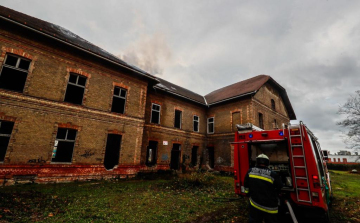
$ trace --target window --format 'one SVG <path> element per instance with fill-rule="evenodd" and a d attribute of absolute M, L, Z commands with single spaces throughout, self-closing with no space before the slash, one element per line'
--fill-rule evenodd
<path fill-rule="evenodd" d="M 183 112 L 179 110 L 175 110 L 175 114 L 174 127 L 177 128 L 181 129 L 182 113 Z"/>
<path fill-rule="evenodd" d="M 277 129 L 278 128 L 277 124 L 277 120 L 275 118 L 274 121 L 274 129 Z"/>
<path fill-rule="evenodd" d="M 272 98 L 271 100 L 271 107 L 274 111 L 275 109 L 275 102 Z"/>
<path fill-rule="evenodd" d="M 336 158 L 333 158 L 333 161 L 336 162 Z"/>
<path fill-rule="evenodd" d="M 193 117 L 193 131 L 195 132 L 199 132 L 199 117 L 195 115 Z"/>
<path fill-rule="evenodd" d="M 259 115 L 258 119 L 259 117 L 259 127 L 262 129 L 264 129 L 263 114 L 261 113 L 257 114 Z"/>
<path fill-rule="evenodd" d="M 64 128 L 58 128 L 58 130 L 56 138 L 52 155 L 52 162 L 66 162 L 68 163 L 72 161 L 73 151 L 75 143 L 76 136 L 77 134 L 77 130 Z"/>
<path fill-rule="evenodd" d="M 125 109 L 126 99 L 127 92 L 125 89 L 117 87 L 115 87 L 114 90 L 114 92 L 112 106 L 111 111 L 114 112 L 123 114 L 125 113 Z"/>
<path fill-rule="evenodd" d="M 160 110 L 161 106 L 157 104 L 152 103 L 151 118 L 150 122 L 153 123 L 159 124 L 160 122 Z"/>
<path fill-rule="evenodd" d="M 346 163 L 347 163 L 347 158 L 343 158 L 343 162 Z"/>
<path fill-rule="evenodd" d="M 4 162 L 5 157 L 7 149 L 10 139 L 14 124 L 14 122 L 12 122 L 4 121 L 0 120 L 0 162 Z"/>
<path fill-rule="evenodd" d="M 158 142 L 156 141 L 149 141 L 149 144 L 147 148 L 146 165 L 149 166 L 154 166 L 157 162 L 157 150 Z"/>
<path fill-rule="evenodd" d="M 208 120 L 208 130 L 207 128 L 209 134 L 210 133 L 214 133 L 214 117 L 210 117 L 212 118 L 208 118 L 207 122 Z"/>
<path fill-rule="evenodd" d="M 7 54 L 5 60 L 5 61 L 2 67 L 0 75 L 0 88 L 19 92 L 23 92 L 23 91 L 27 77 L 30 64 L 31 61 L 27 59 L 13 55 Z"/>
<path fill-rule="evenodd" d="M 68 83 L 64 100 L 65 102 L 69 102 L 74 104 L 78 104 L 80 105 L 82 104 L 85 88 L 87 78 L 86 77 L 71 73 L 69 79 Z"/>

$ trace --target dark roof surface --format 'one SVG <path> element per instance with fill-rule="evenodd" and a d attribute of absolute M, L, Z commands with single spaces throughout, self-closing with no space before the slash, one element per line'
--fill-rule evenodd
<path fill-rule="evenodd" d="M 105 58 L 129 68 L 137 71 L 142 74 L 151 78 L 155 78 L 153 76 L 135 66 L 129 64 L 110 53 L 84 39 L 70 31 L 60 26 L 42 20 L 22 13 L 2 6 L 0 4 L 0 16 L 16 22 L 36 30 L 40 32 L 74 45 L 83 49 L 91 52 L 99 56 L 105 57 Z"/>
<path fill-rule="evenodd" d="M 163 79 L 159 78 L 156 78 L 161 82 L 157 84 L 156 83 L 155 88 L 156 88 L 169 92 L 173 94 L 177 94 L 178 95 L 189 99 L 193 101 L 197 102 L 201 104 L 206 105 L 204 98 L 204 97 L 198 94 L 179 86 L 171 83 Z"/>
<path fill-rule="evenodd" d="M 270 76 L 264 75 L 261 75 L 230 85 L 214 91 L 206 95 L 205 96 L 206 100 L 209 105 L 231 98 L 250 93 L 254 92 L 260 89 L 260 87 L 264 84 L 269 80 Z"/>

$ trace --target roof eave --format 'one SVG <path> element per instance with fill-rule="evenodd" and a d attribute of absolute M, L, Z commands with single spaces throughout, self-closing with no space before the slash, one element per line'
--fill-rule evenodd
<path fill-rule="evenodd" d="M 132 71 L 145 77 L 155 81 L 158 82 L 158 80 L 154 77 L 149 74 L 140 72 L 128 66 L 124 65 L 112 60 L 97 54 L 86 49 L 78 46 L 74 44 L 67 42 L 61 39 L 54 36 L 52 36 L 44 32 L 40 31 L 28 26 L 21 23 L 5 17 L 2 15 L 0 15 L 0 18 L 10 22 L 18 25 L 35 32 L 55 40 L 85 52 L 104 60 L 122 67 Z"/>
<path fill-rule="evenodd" d="M 212 103 L 208 103 L 208 106 L 214 105 L 220 103 L 234 99 L 242 97 L 253 94 L 255 94 L 257 91 L 256 90 L 254 91 L 243 94 L 228 98 L 218 101 Z"/>
<path fill-rule="evenodd" d="M 174 92 L 167 89 L 156 86 L 153 87 L 156 89 L 162 90 L 164 91 L 177 96 L 190 100 L 199 104 L 207 106 L 206 105 L 206 104 L 190 98 Z"/>

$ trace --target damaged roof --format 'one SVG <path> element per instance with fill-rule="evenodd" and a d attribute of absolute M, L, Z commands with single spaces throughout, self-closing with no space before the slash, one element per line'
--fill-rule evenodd
<path fill-rule="evenodd" d="M 259 75 L 249 79 L 230 85 L 214 91 L 204 96 L 208 105 L 213 105 L 218 103 L 236 98 L 239 98 L 244 96 L 251 95 L 255 94 L 264 84 L 268 82 L 274 85 L 279 91 L 280 95 L 282 98 L 286 108 L 288 112 L 289 117 L 291 120 L 295 120 L 296 116 L 289 99 L 287 95 L 286 90 L 274 80 L 274 79 L 267 75 Z"/>
<path fill-rule="evenodd" d="M 5 7 L 0 5 L 0 16 L 1 18 L 18 24 L 24 27 L 32 29 L 32 30 L 56 39 L 68 44 L 74 46 L 83 50 L 91 53 L 96 56 L 101 57 L 110 61 L 144 76 L 151 79 L 155 79 L 155 77 L 133 65 L 129 64 L 110 53 L 84 39 L 70 31 L 60 26 L 42 20 L 22 13 Z"/>
<path fill-rule="evenodd" d="M 159 89 L 181 97 L 198 103 L 204 105 L 210 106 L 224 101 L 242 97 L 248 95 L 255 94 L 263 85 L 269 81 L 277 87 L 284 102 L 290 118 L 292 120 L 296 119 L 296 117 L 285 89 L 269 76 L 265 75 L 260 75 L 225 87 L 214 91 L 204 96 L 198 94 L 162 79 L 154 76 L 142 70 L 137 67 L 127 63 L 110 53 L 91 43 L 68 30 L 62 27 L 16 11 L 2 6 L 0 4 L 0 18 L 14 23 L 44 35 L 71 46 L 123 67 L 136 73 L 142 76 L 157 82 L 154 87 L 155 89 Z"/>
<path fill-rule="evenodd" d="M 169 82 L 163 79 L 159 78 L 157 78 L 160 82 L 153 87 L 156 89 L 160 89 L 162 90 L 188 99 L 194 101 L 203 105 L 207 105 L 206 104 L 204 97 L 198 94 L 179 86 Z"/>

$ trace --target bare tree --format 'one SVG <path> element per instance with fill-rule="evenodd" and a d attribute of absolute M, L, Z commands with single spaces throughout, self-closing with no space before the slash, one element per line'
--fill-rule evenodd
<path fill-rule="evenodd" d="M 346 118 L 342 121 L 337 123 L 337 124 L 346 128 L 347 130 L 345 142 L 349 147 L 356 150 L 360 148 L 360 90 L 359 90 L 355 92 L 355 95 L 351 95 L 348 99 L 346 103 L 340 107 L 338 113 L 346 115 Z"/>

